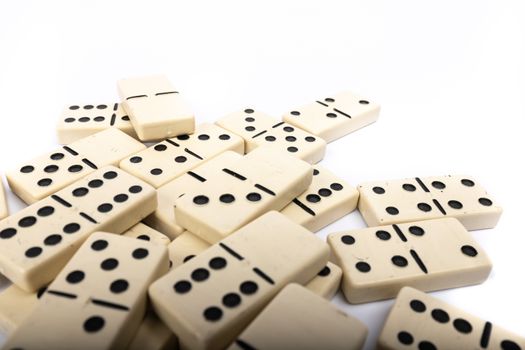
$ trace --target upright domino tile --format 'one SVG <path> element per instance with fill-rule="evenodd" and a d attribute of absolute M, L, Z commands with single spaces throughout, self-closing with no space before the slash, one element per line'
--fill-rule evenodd
<path fill-rule="evenodd" d="M 275 297 L 257 317 L 237 338 L 228 349 L 235 350 L 258 349 L 262 350 L 283 349 L 299 349 L 362 350 L 368 331 L 366 326 L 355 318 L 342 312 L 329 302 L 301 286 L 296 284 L 289 284 Z"/>
<path fill-rule="evenodd" d="M 370 226 L 391 224 L 444 217 L 455 217 L 469 230 L 475 230 L 495 227 L 502 213 L 502 208 L 495 204 L 493 200 L 481 186 L 470 177 L 458 175 L 452 176 L 446 176 L 406 179 L 363 183 L 358 187 L 360 198 L 358 208 L 366 222 Z"/>
<path fill-rule="evenodd" d="M 231 343 L 242 330 L 271 299 L 277 293 L 287 284 L 293 282 L 304 283 L 311 279 L 326 264 L 329 252 L 326 244 L 308 231 L 277 212 L 269 212 L 250 223 L 222 241 L 175 269 L 154 283 L 148 291 L 156 313 L 178 335 L 181 346 L 193 349 L 220 349 Z"/>
<path fill-rule="evenodd" d="M 201 184 L 206 181 L 209 176 L 216 173 L 220 173 L 224 168 L 228 168 L 243 157 L 240 154 L 232 151 L 226 151 L 180 176 L 162 186 L 157 189 L 158 197 L 158 208 L 144 221 L 150 226 L 164 233 L 172 239 L 182 234 L 186 230 L 178 224 L 175 215 L 174 208 L 177 199 L 192 189 L 198 189 Z"/>
<path fill-rule="evenodd" d="M 304 286 L 309 290 L 318 295 L 326 299 L 332 299 L 338 291 L 340 287 L 342 276 L 342 271 L 340 267 L 336 265 L 331 262 L 328 262 L 325 267 L 322 268 L 315 278 L 313 278 Z"/>
<path fill-rule="evenodd" d="M 3 275 L 22 288 L 28 291 L 35 291 L 50 282 L 62 268 L 86 238 L 94 231 L 101 230 L 117 233 L 121 233 L 142 220 L 146 216 L 156 209 L 156 192 L 151 186 L 119 169 L 108 165 L 52 195 L 0 221 L 0 269 Z"/>
<path fill-rule="evenodd" d="M 487 279 L 493 265 L 482 248 L 455 218 L 443 218 L 389 226 L 383 226 L 336 233 L 328 235 L 328 242 L 332 250 L 332 260 L 343 269 L 342 289 L 349 303 L 360 303 L 390 298 L 394 297 L 403 286 L 410 286 L 427 291 L 458 287 L 480 283 Z"/>
<path fill-rule="evenodd" d="M 3 184 L 0 178 L 0 219 L 2 219 L 8 216 L 9 214 L 7 201 L 4 190 Z"/>
<path fill-rule="evenodd" d="M 37 292 L 34 293 L 25 291 L 15 285 L 11 285 L 0 292 L 0 331 L 8 334 L 17 328 L 28 315 L 32 312 L 41 296 L 45 292 L 46 288 L 44 287 Z"/>
<path fill-rule="evenodd" d="M 168 246 L 168 251 L 171 263 L 171 267 L 175 268 L 187 262 L 210 247 L 211 245 L 207 242 L 201 239 L 189 231 L 185 231 L 171 242 Z"/>
<path fill-rule="evenodd" d="M 166 247 L 139 240 L 103 232 L 98 232 L 91 235 L 50 285 L 34 309 L 8 339 L 6 348 L 55 349 L 123 349 L 129 342 L 145 316 L 148 285 L 168 271 L 168 259 Z"/>
<path fill-rule="evenodd" d="M 157 317 L 153 311 L 148 311 L 145 317 L 128 347 L 127 350 L 172 350 L 177 349 L 177 339 L 173 332 Z"/>
<path fill-rule="evenodd" d="M 165 235 L 158 231 L 153 229 L 150 227 L 142 223 L 138 223 L 127 231 L 122 234 L 124 236 L 138 239 L 166 246 L 170 243 L 170 239 Z"/>
<path fill-rule="evenodd" d="M 57 135 L 59 143 L 64 144 L 69 144 L 78 140 L 109 128 L 116 128 L 137 139 L 137 136 L 128 116 L 120 103 L 109 103 L 95 105 L 71 105 L 64 108 L 57 125 Z"/>
<path fill-rule="evenodd" d="M 379 350 L 416 349 L 468 349 L 517 350 L 525 348 L 525 338 L 510 332 L 466 312 L 418 290 L 406 286 L 400 292 L 387 318 L 379 338 L 377 347 Z"/>
<path fill-rule="evenodd" d="M 49 153 L 36 158 L 19 166 L 16 170 L 7 173 L 7 179 L 10 187 L 24 202 L 31 204 L 48 196 L 102 167 L 109 165 L 116 165 L 124 158 L 145 148 L 143 144 L 117 129 L 112 128 L 87 137 Z"/>
<path fill-rule="evenodd" d="M 185 101 L 171 83 L 164 75 L 123 79 L 118 82 L 118 89 L 124 109 L 128 114 L 132 124 L 140 140 L 145 141 L 150 141 L 173 137 L 178 135 L 189 134 L 193 133 L 195 125 L 193 113 Z"/>
<path fill-rule="evenodd" d="M 325 168 L 315 165 L 313 172 L 313 179 L 311 184 L 306 191 L 296 198 L 281 211 L 286 216 L 310 230 L 310 231 L 315 232 L 355 210 L 358 202 L 359 194 L 355 187 L 351 186 L 344 180 L 339 178 Z"/>
<path fill-rule="evenodd" d="M 380 108 L 378 104 L 374 103 L 367 99 L 354 94 L 350 92 L 342 92 L 296 109 L 284 115 L 283 120 L 288 123 L 320 137 L 327 142 L 331 142 L 374 122 L 378 119 Z"/>
<path fill-rule="evenodd" d="M 283 122 L 276 120 L 262 112 L 255 111 L 252 109 L 244 109 L 243 111 L 239 111 L 232 113 L 217 121 L 216 124 L 241 136 L 245 141 L 246 152 L 248 153 L 260 146 L 264 146 L 284 151 L 310 163 L 316 163 L 323 159 L 326 149 L 326 143 L 323 139 Z"/>
<path fill-rule="evenodd" d="M 237 152 L 242 154 L 244 151 L 243 140 L 238 136 L 216 125 L 206 123 L 199 126 L 193 135 L 181 135 L 175 138 L 165 140 L 155 145 L 130 156 L 120 162 L 120 167 L 130 173 L 144 180 L 157 188 L 165 184 L 195 167 L 200 165 L 219 154 L 229 150 Z"/>
<path fill-rule="evenodd" d="M 268 148 L 259 148 L 248 154 L 228 168 L 224 168 L 220 173 L 211 176 L 196 189 L 192 189 L 176 201 L 175 216 L 178 224 L 203 239 L 211 243 L 217 242 L 261 215 L 271 210 L 280 210 L 308 187 L 312 180 L 312 169 L 310 165 L 281 151 Z"/>

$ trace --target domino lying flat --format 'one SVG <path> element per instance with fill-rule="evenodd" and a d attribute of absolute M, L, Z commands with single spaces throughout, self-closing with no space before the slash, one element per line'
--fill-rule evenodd
<path fill-rule="evenodd" d="M 24 202 L 31 204 L 52 194 L 64 187 L 106 165 L 116 165 L 124 158 L 145 148 L 143 144 L 117 129 L 112 128 L 87 137 L 49 153 L 34 159 L 22 165 L 16 170 L 7 173 L 7 179 L 11 188 Z"/>
<path fill-rule="evenodd" d="M 165 76 L 154 76 L 123 79 L 118 82 L 118 89 L 124 109 L 128 114 L 132 124 L 140 140 L 145 141 L 150 141 L 173 137 L 178 135 L 189 134 L 193 133 L 195 124 L 193 114 L 186 102 L 180 95 Z"/>
<path fill-rule="evenodd" d="M 155 145 L 133 155 L 125 159 L 120 162 L 120 167 L 130 173 L 144 180 L 157 188 L 161 186 L 221 153 L 230 150 L 243 154 L 244 151 L 243 140 L 238 136 L 213 124 L 202 124 L 197 129 L 193 135 L 181 135 L 175 138 L 165 140 Z"/>
<path fill-rule="evenodd" d="M 177 338 L 169 328 L 165 326 L 163 322 L 151 311 L 148 311 L 144 319 L 127 349 L 130 350 L 171 350 L 178 349 L 177 344 Z"/>
<path fill-rule="evenodd" d="M 306 191 L 296 198 L 280 212 L 311 231 L 316 232 L 329 224 L 334 222 L 350 212 L 354 211 L 357 205 L 359 194 L 356 189 L 326 169 L 316 165 L 313 171 L 313 179 L 311 184 Z"/>
<path fill-rule="evenodd" d="M 465 286 L 483 282 L 489 276 L 492 266 L 487 255 L 460 223 L 454 217 L 388 226 L 383 226 L 330 234 L 327 239 L 332 251 L 334 262 L 343 269 L 343 282 L 342 289 L 348 301 L 352 303 L 361 303 L 394 297 L 403 286 L 410 286 L 428 291 Z"/>
<path fill-rule="evenodd" d="M 144 317 L 146 306 L 148 286 L 168 270 L 168 262 L 167 251 L 165 247 L 147 242 L 112 234 L 99 232 L 91 235 L 64 268 L 42 296 L 35 308 L 9 338 L 5 348 L 48 349 L 122 349 L 129 343 Z"/>
<path fill-rule="evenodd" d="M 137 137 L 134 129 L 126 113 L 119 103 L 108 103 L 110 104 L 87 105 L 72 105 L 65 108 L 60 117 L 57 127 L 57 133 L 58 139 L 61 144 L 68 144 L 101 131 L 111 128 L 116 128 L 135 138 Z"/>
<path fill-rule="evenodd" d="M 469 230 L 492 228 L 497 224 L 502 212 L 502 208 L 496 205 L 484 189 L 468 176 L 448 176 L 406 179 L 364 183 L 359 186 L 360 198 L 358 208 L 367 224 L 371 226 L 391 224 L 444 217 L 455 217 Z"/>
<path fill-rule="evenodd" d="M 139 223 L 134 226 L 129 229 L 129 230 L 122 234 L 124 236 L 138 239 L 151 242 L 152 243 L 158 244 L 166 246 L 170 243 L 170 239 L 165 235 L 153 229 L 142 223 Z"/>
<path fill-rule="evenodd" d="M 277 212 L 270 212 L 255 220 L 222 241 L 167 274 L 155 282 L 149 289 L 149 294 L 155 310 L 159 316 L 178 336 L 181 346 L 193 349 L 220 349 L 231 343 L 242 330 L 271 299 L 281 289 L 287 284 L 293 282 L 304 283 L 311 279 L 326 264 L 329 252 L 326 244 L 302 227 Z"/>
<path fill-rule="evenodd" d="M 431 350 L 442 349 L 489 349 L 514 350 L 525 349 L 525 338 L 511 333 L 487 321 L 482 320 L 429 295 L 409 287 L 405 287 L 400 292 L 387 319 L 378 341 L 378 350 L 415 349 Z"/>
<path fill-rule="evenodd" d="M 259 148 L 248 154 L 228 168 L 225 168 L 220 172 L 211 176 L 196 189 L 191 189 L 176 201 L 175 216 L 178 224 L 203 239 L 211 243 L 217 242 L 264 213 L 273 210 L 280 210 L 308 187 L 312 180 L 312 169 L 309 164 L 280 151 L 269 148 Z"/>
<path fill-rule="evenodd" d="M 343 92 L 330 97 L 328 97 L 292 111 L 283 116 L 283 120 L 288 123 L 322 138 L 327 142 L 331 142 L 374 122 L 378 119 L 380 106 L 362 97 L 356 95 L 350 92 Z"/>
<path fill-rule="evenodd" d="M 341 350 L 359 350 L 363 347 L 368 331 L 365 325 L 358 320 L 340 311 L 328 301 L 323 299 L 297 284 L 289 284 L 275 297 L 257 317 L 242 333 L 228 349 L 232 350 L 239 349 L 243 350 L 250 349 L 270 350 L 277 349 L 293 349 L 316 350 L 320 349 Z"/>
<path fill-rule="evenodd" d="M 94 231 L 101 230 L 117 233 L 122 233 L 156 209 L 156 192 L 151 186 L 115 167 L 109 166 L 100 169 L 51 196 L 23 209 L 0 222 L 0 272 L 15 284 L 28 291 L 35 291 L 50 282 L 62 268 L 86 238 Z"/>
<path fill-rule="evenodd" d="M 0 178 L 0 219 L 2 219 L 8 216 L 9 215 L 8 208 L 7 200 L 5 194 L 3 184 Z"/>
<path fill-rule="evenodd" d="M 313 278 L 309 282 L 305 284 L 305 288 L 322 297 L 329 300 L 333 298 L 338 291 L 341 283 L 342 271 L 340 267 L 330 262 L 328 262 L 324 268 Z"/>
<path fill-rule="evenodd" d="M 259 146 L 266 146 L 287 152 L 297 157 L 310 163 L 316 163 L 323 159 L 326 149 L 326 142 L 320 138 L 283 122 L 279 122 L 266 114 L 261 112 L 257 112 L 252 109 L 245 109 L 245 110 L 232 113 L 221 119 L 215 122 L 220 126 L 237 134 L 245 140 L 245 146 L 247 154 Z"/>

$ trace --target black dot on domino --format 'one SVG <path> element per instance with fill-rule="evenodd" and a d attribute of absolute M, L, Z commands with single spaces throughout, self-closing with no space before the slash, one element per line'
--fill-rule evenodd
<path fill-rule="evenodd" d="M 341 237 L 342 244 L 343 243 L 347 245 L 351 245 L 355 243 L 355 238 L 352 236 L 348 235 L 345 235 Z"/>
<path fill-rule="evenodd" d="M 139 260 L 142 259 L 146 258 L 149 254 L 149 252 L 147 249 L 141 248 L 136 248 L 132 253 L 132 257 Z"/>
<path fill-rule="evenodd" d="M 355 266 L 357 270 L 363 273 L 366 273 L 370 271 L 371 270 L 371 266 L 368 263 L 364 262 L 357 262 Z"/>
<path fill-rule="evenodd" d="M 433 311 L 432 309 L 431 315 L 434 320 L 440 323 L 445 323 L 449 322 L 450 318 L 447 312 L 441 309 L 434 309 Z"/>
<path fill-rule="evenodd" d="M 118 267 L 119 263 L 117 259 L 112 258 L 108 258 L 103 261 L 100 266 L 101 266 L 102 269 L 108 271 L 113 270 Z"/>
<path fill-rule="evenodd" d="M 197 268 L 199 269 L 195 269 L 191 274 L 191 278 L 195 281 L 198 282 L 205 281 L 210 276 L 209 271 L 203 268 Z"/>
<path fill-rule="evenodd" d="M 128 289 L 129 285 L 129 284 L 126 280 L 122 279 L 118 279 L 118 280 L 113 281 L 110 286 L 110 291 L 116 294 L 124 292 Z"/>
<path fill-rule="evenodd" d="M 206 320 L 214 322 L 215 321 L 217 321 L 221 319 L 223 314 L 222 310 L 220 308 L 213 306 L 208 308 L 204 311 L 204 316 Z"/>
<path fill-rule="evenodd" d="M 91 246 L 92 249 L 96 251 L 100 251 L 105 249 L 108 246 L 108 242 L 105 240 L 98 240 L 94 242 L 93 242 Z"/>
<path fill-rule="evenodd" d="M 473 247 L 469 245 L 465 245 L 461 247 L 461 249 L 462 253 L 468 256 L 473 257 L 477 256 L 478 253 L 476 249 Z"/>
<path fill-rule="evenodd" d="M 224 306 L 231 308 L 238 306 L 241 302 L 241 297 L 236 293 L 229 293 L 225 295 L 222 300 Z"/>
<path fill-rule="evenodd" d="M 390 239 L 391 238 L 391 234 L 389 232 L 382 230 L 380 230 L 376 232 L 376 237 L 380 239 L 381 240 L 385 241 Z"/>
<path fill-rule="evenodd" d="M 258 286 L 255 282 L 251 281 L 246 281 L 242 283 L 241 282 L 240 289 L 239 287 L 241 293 L 247 295 L 251 295 L 257 292 L 258 288 Z"/>
<path fill-rule="evenodd" d="M 412 310 L 416 312 L 421 313 L 426 311 L 426 306 L 422 301 L 415 299 L 410 302 L 410 306 Z"/>
<path fill-rule="evenodd" d="M 318 276 L 324 277 L 328 276 L 331 272 L 331 269 L 327 266 L 325 266 L 318 274 Z"/>
<path fill-rule="evenodd" d="M 398 255 L 391 257 L 391 259 L 392 263 L 397 266 L 400 267 L 405 267 L 409 264 L 408 263 L 407 259 L 402 256 Z"/>
<path fill-rule="evenodd" d="M 413 343 L 414 340 L 412 335 L 409 333 L 405 331 L 400 331 L 402 332 L 399 332 L 397 337 L 398 337 L 399 342 L 405 345 L 409 345 Z"/>
<path fill-rule="evenodd" d="M 66 281 L 71 284 L 76 284 L 80 282 L 85 278 L 85 274 L 84 272 L 79 270 L 77 270 L 70 272 L 66 277 Z"/>
<path fill-rule="evenodd" d="M 83 326 L 85 331 L 89 333 L 92 333 L 100 331 L 104 326 L 105 325 L 105 321 L 102 317 L 98 316 L 92 316 L 85 321 Z"/>
<path fill-rule="evenodd" d="M 176 282 L 173 287 L 175 292 L 179 294 L 184 294 L 190 291 L 192 287 L 191 283 L 188 281 L 183 280 L 183 281 Z"/>

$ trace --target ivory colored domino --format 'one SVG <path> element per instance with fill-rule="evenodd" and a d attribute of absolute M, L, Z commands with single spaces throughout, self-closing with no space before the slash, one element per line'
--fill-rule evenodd
<path fill-rule="evenodd" d="M 0 180 L 0 219 L 2 219 L 8 216 L 9 214 L 7 200 L 5 194 L 4 188 L 1 179 Z"/>
<path fill-rule="evenodd" d="M 357 206 L 359 196 L 359 192 L 345 181 L 339 178 L 325 168 L 315 165 L 313 172 L 313 179 L 311 184 L 304 193 L 294 199 L 291 203 L 281 210 L 283 214 L 313 232 L 317 231 L 355 210 Z"/>
<path fill-rule="evenodd" d="M 174 208 L 177 199 L 193 189 L 198 189 L 201 184 L 206 181 L 210 175 L 221 172 L 223 168 L 227 168 L 242 158 L 241 154 L 231 151 L 226 151 L 207 161 L 201 164 L 190 171 L 178 177 L 157 189 L 158 197 L 158 208 L 144 221 L 150 226 L 166 234 L 173 240 L 186 230 L 178 224 L 175 215 Z"/>
<path fill-rule="evenodd" d="M 165 326 L 163 322 L 157 317 L 153 311 L 148 311 L 144 319 L 140 325 L 133 339 L 127 349 L 130 350 L 172 350 L 177 349 L 177 338 L 169 328 Z"/>
<path fill-rule="evenodd" d="M 36 158 L 19 166 L 16 170 L 9 171 L 6 176 L 10 187 L 25 203 L 32 204 L 54 193 L 68 185 L 107 165 L 116 165 L 124 158 L 145 148 L 143 144 L 117 129 L 111 128 L 79 140 L 71 144 Z"/>
<path fill-rule="evenodd" d="M 332 96 L 318 100 L 313 103 L 300 107 L 284 115 L 283 120 L 292 125 L 322 138 L 327 142 L 331 142 L 368 125 L 374 122 L 379 118 L 380 106 L 366 98 L 356 95 L 350 92 L 343 92 Z"/>
<path fill-rule="evenodd" d="M 139 240 L 103 232 L 97 232 L 90 236 L 47 289 L 34 309 L 8 339 L 5 348 L 56 349 L 122 349 L 129 343 L 145 316 L 147 297 L 147 288 L 153 281 L 168 271 L 168 257 L 166 247 Z"/>
<path fill-rule="evenodd" d="M 142 240 L 157 244 L 166 246 L 170 243 L 170 239 L 165 235 L 158 231 L 142 223 L 138 223 L 123 234 L 125 236 Z"/>
<path fill-rule="evenodd" d="M 414 349 L 468 349 L 513 350 L 525 348 L 525 338 L 510 332 L 487 321 L 483 320 L 447 303 L 413 288 L 405 287 L 400 291 L 394 304 L 387 318 L 378 340 L 377 348 L 381 350 Z"/>
<path fill-rule="evenodd" d="M 101 230 L 117 233 L 121 233 L 142 220 L 146 216 L 155 210 L 157 204 L 155 189 L 142 181 L 113 166 L 107 166 L 64 188 L 55 194 L 19 211 L 0 222 L 0 237 L 2 241 L 0 248 L 0 269 L 3 275 L 26 291 L 35 291 L 52 281 L 86 238 L 94 231 Z"/>
<path fill-rule="evenodd" d="M 235 350 L 258 349 L 262 350 L 281 349 L 295 349 L 314 350 L 319 349 L 344 350 L 359 350 L 363 347 L 368 331 L 367 327 L 357 319 L 340 311 L 328 301 L 297 284 L 289 284 L 273 299 L 257 317 L 237 338 L 228 349 Z"/>
<path fill-rule="evenodd" d="M 210 243 L 215 243 L 266 212 L 273 210 L 280 210 L 308 187 L 312 180 L 312 169 L 310 165 L 281 151 L 268 148 L 258 148 L 219 173 L 211 176 L 196 189 L 192 189 L 176 201 L 175 216 L 178 224 Z"/>
<path fill-rule="evenodd" d="M 383 225 L 445 217 L 455 217 L 469 230 L 492 228 L 496 225 L 501 215 L 502 210 L 479 184 L 469 176 L 458 175 L 450 176 L 402 179 L 401 180 L 370 182 L 359 185 L 360 199 L 358 208 L 366 222 L 369 226 Z"/>
<path fill-rule="evenodd" d="M 306 288 L 316 294 L 326 299 L 332 299 L 338 291 L 340 287 L 342 276 L 342 271 L 340 267 L 336 265 L 329 261 L 324 268 L 313 278 L 305 285 Z"/>
<path fill-rule="evenodd" d="M 0 331 L 8 334 L 15 330 L 32 311 L 40 298 L 45 291 L 45 287 L 41 288 L 37 293 L 30 293 L 14 285 L 11 285 L 0 292 Z"/>
<path fill-rule="evenodd" d="M 105 103 L 107 104 L 87 105 L 72 105 L 65 107 L 59 119 L 57 127 L 57 135 L 59 143 L 64 144 L 68 144 L 109 128 L 115 128 L 120 130 L 132 137 L 138 138 L 128 116 L 120 103 Z"/>
<path fill-rule="evenodd" d="M 326 149 L 326 142 L 321 138 L 304 131 L 284 122 L 280 122 L 264 113 L 249 108 L 232 113 L 217 121 L 216 124 L 242 137 L 245 141 L 246 154 L 252 151 L 256 148 L 262 146 L 268 147 L 286 152 L 296 157 L 313 164 L 318 162 L 323 159 Z"/>
<path fill-rule="evenodd" d="M 172 268 L 176 268 L 181 265 L 187 262 L 210 247 L 211 245 L 207 242 L 201 239 L 189 231 L 185 231 L 171 242 L 168 246 L 168 250 L 170 258 Z"/>
<path fill-rule="evenodd" d="M 118 89 L 124 109 L 128 114 L 132 124 L 140 140 L 145 141 L 150 141 L 173 137 L 178 135 L 189 134 L 193 133 L 195 125 L 193 113 L 187 103 L 166 77 L 161 75 L 141 77 L 123 79 L 118 82 Z"/>
<path fill-rule="evenodd" d="M 492 268 L 491 262 L 482 248 L 455 218 L 443 218 L 388 226 L 382 226 L 330 234 L 327 240 L 332 252 L 332 260 L 343 269 L 342 291 L 349 303 L 360 303 L 393 298 L 403 286 L 410 286 L 428 291 L 460 287 L 480 283 L 486 280 Z"/>
<path fill-rule="evenodd" d="M 202 124 L 197 129 L 193 135 L 181 135 L 175 138 L 165 140 L 155 145 L 130 156 L 120 162 L 120 167 L 130 173 L 149 183 L 157 188 L 224 152 L 230 150 L 243 154 L 244 150 L 243 140 L 238 136 L 220 127 L 213 124 Z"/>
<path fill-rule="evenodd" d="M 150 298 L 157 314 L 177 335 L 183 348 L 200 349 L 221 349 L 231 343 L 266 304 L 288 283 L 305 283 L 318 273 L 327 262 L 329 252 L 326 244 L 304 228 L 288 219 L 281 214 L 273 211 L 265 214 L 245 226 L 230 236 L 221 241 L 153 283 L 149 290 Z"/>

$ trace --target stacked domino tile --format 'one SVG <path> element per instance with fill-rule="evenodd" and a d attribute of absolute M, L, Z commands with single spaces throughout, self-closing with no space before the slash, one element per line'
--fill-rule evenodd
<path fill-rule="evenodd" d="M 435 349 L 472 348 L 525 349 L 525 339 L 433 298 L 424 292 L 483 283 L 491 272 L 491 260 L 468 231 L 495 227 L 502 210 L 473 177 L 458 175 L 370 182 L 355 187 L 319 164 L 329 143 L 378 120 L 379 105 L 347 91 L 289 111 L 280 121 L 251 107 L 231 113 L 212 124 L 195 125 L 193 113 L 181 95 L 164 75 L 119 80 L 120 103 L 66 106 L 57 126 L 58 139 L 64 146 L 20 165 L 6 175 L 11 190 L 30 206 L 9 217 L 4 192 L 0 187 L 0 270 L 13 284 L 0 293 L 0 329 L 8 337 L 4 349 L 178 349 L 288 349 L 297 348 L 362 349 L 368 330 L 359 320 L 338 310 L 330 301 L 340 289 L 350 304 L 397 298 L 377 342 L 379 349 Z M 325 243 L 313 234 L 358 208 L 369 228 L 331 233 Z M 142 142 L 156 142 L 148 149 Z"/>

